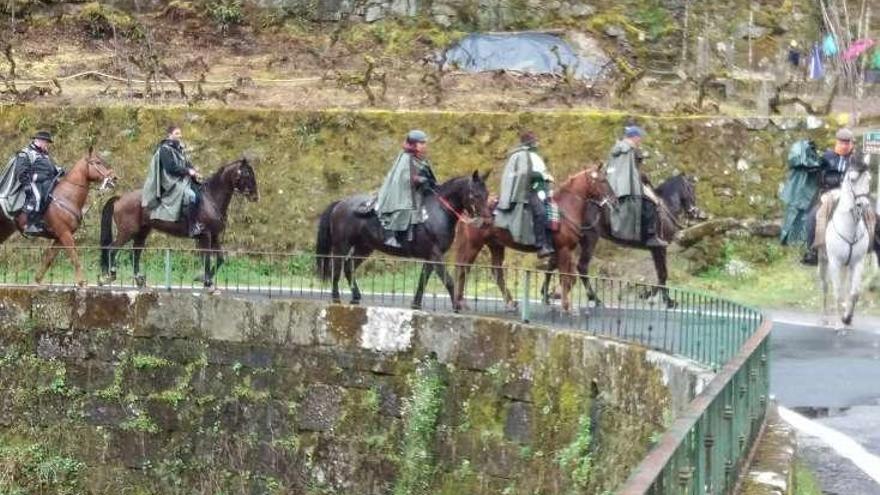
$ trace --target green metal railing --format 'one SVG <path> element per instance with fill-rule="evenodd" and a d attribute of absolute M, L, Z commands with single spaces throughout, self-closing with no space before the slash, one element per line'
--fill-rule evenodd
<path fill-rule="evenodd" d="M 562 312 L 558 300 L 540 293 L 545 271 L 509 266 L 500 271 L 490 266 L 468 266 L 467 287 L 461 299 L 467 313 L 513 318 L 551 326 L 579 330 L 640 345 L 696 361 L 717 373 L 706 389 L 695 398 L 621 488 L 620 494 L 730 494 L 762 425 L 769 391 L 768 366 L 769 325 L 758 310 L 694 291 L 595 277 L 587 278 L 595 298 L 579 279 L 571 292 L 572 310 Z M 333 301 L 329 282 L 316 276 L 317 261 L 333 266 L 330 276 L 356 265 L 362 305 L 408 307 L 413 303 L 417 282 L 425 263 L 419 260 L 375 257 L 363 259 L 346 258 L 335 264 L 332 257 L 317 258 L 313 253 L 282 253 L 225 251 L 225 263 L 215 276 L 212 290 L 262 297 L 292 297 Z M 156 248 L 140 249 L 141 267 L 139 277 L 134 277 L 131 248 L 118 251 L 115 281 L 102 276 L 99 247 L 77 247 L 88 286 L 131 290 L 143 282 L 155 289 L 173 291 L 203 290 L 203 264 L 195 250 Z M 49 248 L 12 244 L 0 246 L 0 286 L 32 285 L 37 268 Z M 429 311 L 453 311 L 448 290 L 437 276 L 429 278 L 419 307 Z M 42 282 L 50 286 L 70 287 L 76 283 L 75 275 L 65 252 L 60 254 Z M 343 273 L 339 273 L 342 302 L 353 298 Z M 509 292 L 502 292 L 497 285 L 497 277 L 502 274 Z M 456 267 L 433 266 L 455 276 Z"/>

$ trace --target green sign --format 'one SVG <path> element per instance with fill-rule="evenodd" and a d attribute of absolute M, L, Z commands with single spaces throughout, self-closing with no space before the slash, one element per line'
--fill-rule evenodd
<path fill-rule="evenodd" d="M 864 137 L 863 146 L 863 152 L 866 154 L 880 154 L 880 130 L 873 130 L 865 133 Z"/>

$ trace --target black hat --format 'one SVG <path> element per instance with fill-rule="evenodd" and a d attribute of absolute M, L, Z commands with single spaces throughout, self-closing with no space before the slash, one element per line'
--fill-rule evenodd
<path fill-rule="evenodd" d="M 39 131 L 31 138 L 34 139 L 40 139 L 52 143 L 53 141 L 51 133 L 48 131 Z"/>

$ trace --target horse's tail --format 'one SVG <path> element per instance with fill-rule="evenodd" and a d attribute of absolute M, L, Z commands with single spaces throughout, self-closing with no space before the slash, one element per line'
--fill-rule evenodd
<path fill-rule="evenodd" d="M 316 270 L 319 276 L 323 280 L 327 280 L 331 278 L 332 274 L 332 258 L 328 257 L 331 252 L 332 246 L 331 217 L 333 210 L 340 201 L 337 201 L 330 204 L 321 215 L 319 222 L 316 244 Z"/>
<path fill-rule="evenodd" d="M 100 235 L 101 257 L 101 263 L 102 271 L 107 272 L 110 268 L 110 247 L 113 242 L 113 217 L 115 204 L 119 197 L 115 195 L 106 202 L 102 210 Z"/>

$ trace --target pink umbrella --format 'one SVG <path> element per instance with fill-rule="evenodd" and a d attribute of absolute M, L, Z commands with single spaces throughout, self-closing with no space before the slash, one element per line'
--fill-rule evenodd
<path fill-rule="evenodd" d="M 862 39 L 854 42 L 850 45 L 842 55 L 842 58 L 846 61 L 851 61 L 859 57 L 863 53 L 873 46 L 876 42 L 871 39 Z"/>

